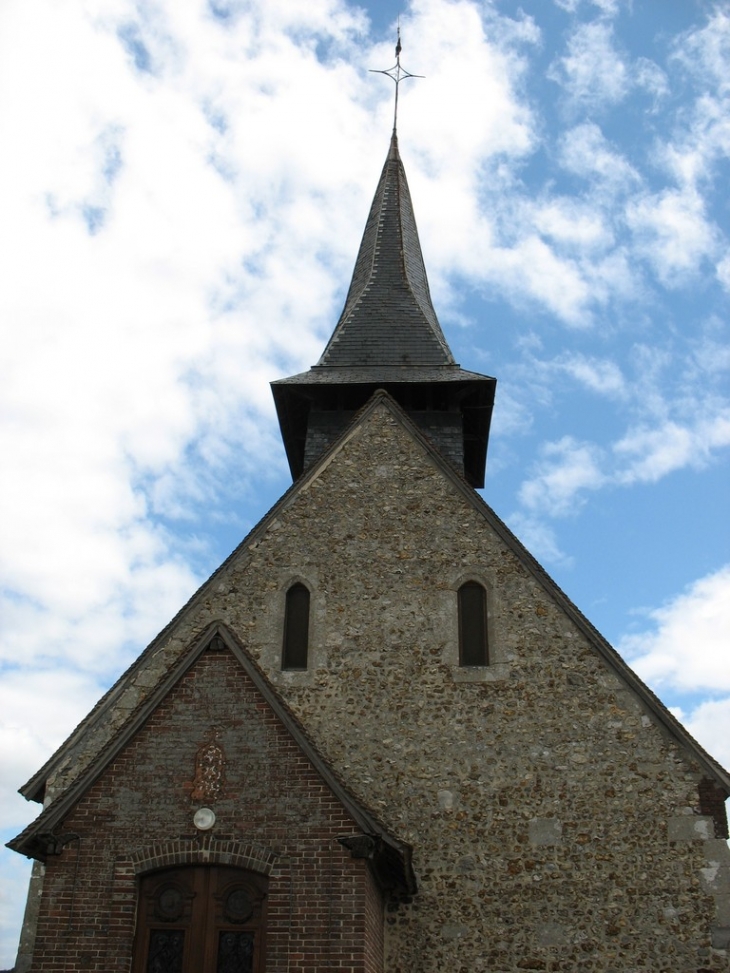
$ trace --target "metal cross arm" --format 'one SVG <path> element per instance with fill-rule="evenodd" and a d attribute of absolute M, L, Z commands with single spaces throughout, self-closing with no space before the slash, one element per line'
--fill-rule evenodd
<path fill-rule="evenodd" d="M 409 78 L 423 78 L 424 76 L 411 73 L 406 70 L 401 66 L 400 59 L 400 54 L 402 49 L 400 37 L 400 31 L 398 28 L 398 36 L 395 50 L 396 58 L 396 63 L 390 69 L 368 69 L 373 73 L 381 73 L 391 78 L 395 84 L 394 131 L 396 130 L 397 124 L 398 101 L 399 85 L 402 80 Z"/>

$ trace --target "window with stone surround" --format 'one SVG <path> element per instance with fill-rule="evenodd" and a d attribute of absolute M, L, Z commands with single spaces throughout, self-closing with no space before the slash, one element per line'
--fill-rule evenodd
<path fill-rule="evenodd" d="M 475 581 L 467 581 L 458 588 L 459 640 L 459 666 L 466 667 L 487 666 L 489 661 L 487 625 L 487 600 L 485 587 Z"/>
<path fill-rule="evenodd" d="M 297 582 L 288 589 L 286 597 L 282 655 L 282 670 L 306 670 L 308 664 L 310 593 L 304 584 Z"/>

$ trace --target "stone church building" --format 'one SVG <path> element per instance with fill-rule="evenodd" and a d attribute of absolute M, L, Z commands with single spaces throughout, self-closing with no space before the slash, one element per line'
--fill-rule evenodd
<path fill-rule="evenodd" d="M 495 379 L 463 370 L 454 360 L 432 305 L 409 193 L 395 132 L 363 235 L 344 311 L 320 360 L 310 371 L 272 383 L 293 485 L 149 646 L 21 792 L 44 810 L 9 846 L 35 861 L 17 971 L 114 973 L 513 973 L 519 971 L 614 973 L 713 973 L 730 970 L 730 873 L 725 806 L 730 776 L 686 731 L 575 607 L 475 490 L 483 484 Z"/>

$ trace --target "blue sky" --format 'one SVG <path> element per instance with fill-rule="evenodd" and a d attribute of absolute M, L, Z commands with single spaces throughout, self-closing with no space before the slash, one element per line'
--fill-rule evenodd
<path fill-rule="evenodd" d="M 37 813 L 15 794 L 112 682 L 289 485 L 268 382 L 314 364 L 337 319 L 390 135 L 392 82 L 367 70 L 392 66 L 396 16 L 400 14 L 405 68 L 426 77 L 402 85 L 399 132 L 435 305 L 457 361 L 499 379 L 484 495 L 576 603 L 715 756 L 730 765 L 730 530 L 728 524 L 730 216 L 727 199 L 730 149 L 730 6 L 697 0 L 417 0 L 409 4 L 276 0 L 50 2 L 10 0 L 0 10 L 1 233 L 6 277 L 0 302 L 4 354 L 0 367 L 3 473 L 0 483 L 0 719 L 2 832 L 6 841 Z M 14 960 L 27 867 L 17 856 L 2 852 L 0 968 Z"/>

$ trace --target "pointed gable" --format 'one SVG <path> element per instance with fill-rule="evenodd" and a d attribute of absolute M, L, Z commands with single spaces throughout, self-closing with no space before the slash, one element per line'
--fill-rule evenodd
<path fill-rule="evenodd" d="M 368 857 L 377 880 L 383 888 L 415 891 L 409 846 L 390 835 L 369 809 L 356 799 L 325 761 L 285 703 L 229 629 L 215 622 L 191 646 L 77 777 L 8 847 L 41 860 L 61 851 L 64 843 L 53 832 L 63 823 L 66 829 L 75 809 L 95 787 L 107 805 L 121 799 L 117 791 L 144 816 L 177 814 L 179 821 L 163 823 L 167 830 L 182 833 L 190 828 L 195 808 L 201 804 L 232 809 L 245 822 L 237 826 L 248 839 L 275 843 L 283 825 L 303 833 L 327 819 L 348 849 L 368 841 Z M 321 810 L 322 783 L 340 806 L 338 814 Z M 236 821 L 218 821 L 225 831 L 231 831 Z M 163 768 L 176 767 L 167 781 Z M 171 792 L 162 798 L 157 783 Z M 284 807 L 279 796 L 288 791 Z"/>
<path fill-rule="evenodd" d="M 386 392 L 377 392 L 332 447 L 282 497 L 131 666 L 53 756 L 20 791 L 29 799 L 42 801 L 46 782 L 52 780 L 52 797 L 72 783 L 81 768 L 97 755 L 151 696 L 159 697 L 177 674 L 191 637 L 197 641 L 212 611 L 237 631 L 248 631 L 249 665 L 263 667 L 269 678 L 281 679 L 275 691 L 287 697 L 288 687 L 298 684 L 280 674 L 281 618 L 272 629 L 266 618 L 261 588 L 274 587 L 278 576 L 299 579 L 306 563 L 326 586 L 350 589 L 351 594 L 375 590 L 379 575 L 387 568 L 385 591 L 404 584 L 405 566 L 425 571 L 417 583 L 410 576 L 400 597 L 423 587 L 425 604 L 429 601 L 428 578 L 435 591 L 449 589 L 445 574 L 453 562 L 492 564 L 493 583 L 508 592 L 512 576 L 526 577 L 579 631 L 587 646 L 613 670 L 625 689 L 635 693 L 668 731 L 719 784 L 730 789 L 730 775 L 706 753 L 577 608 L 494 511 L 448 463 Z M 399 601 L 395 613 L 411 615 L 426 612 L 419 600 L 406 607 Z M 321 655 L 312 668 L 331 678 L 333 661 Z M 506 629 L 497 642 L 516 644 L 513 631 Z M 367 600 L 353 606 L 366 617 L 370 614 Z M 336 613 L 348 622 L 344 607 Z M 320 637 L 337 641 L 330 631 Z"/>
<path fill-rule="evenodd" d="M 459 692 L 451 683 L 458 674 L 454 649 L 456 637 L 456 582 L 464 572 L 457 565 L 476 566 L 498 602 L 489 606 L 494 633 L 494 664 L 482 676 L 493 682 L 540 660 L 545 670 L 558 648 L 565 667 L 581 666 L 572 657 L 595 656 L 613 675 L 617 687 L 631 695 L 719 786 L 730 790 L 730 776 L 700 746 L 579 611 L 497 515 L 441 455 L 386 392 L 378 392 L 329 450 L 278 502 L 131 667 L 53 757 L 22 789 L 26 797 L 39 799 L 49 778 L 54 797 L 111 743 L 152 695 L 158 699 L 177 672 L 191 639 L 197 640 L 213 614 L 237 632 L 247 632 L 247 654 L 276 686 L 276 692 L 293 705 L 327 759 L 342 759 L 346 740 L 330 738 L 332 707 L 339 700 L 336 720 L 355 721 L 381 694 L 384 707 L 390 687 L 378 681 L 393 666 L 408 693 L 408 672 L 438 672 L 439 696 Z M 304 683 L 281 671 L 283 615 L 275 610 L 274 598 L 284 605 L 283 579 L 298 580 L 313 577 L 313 614 L 327 613 L 313 641 L 319 644 Z M 362 710 L 347 705 L 343 687 L 352 692 L 347 660 L 357 655 L 356 677 L 370 687 Z M 542 606 L 534 607 L 535 623 L 521 622 L 524 601 L 535 606 L 542 598 L 556 620 L 547 655 L 540 646 L 547 625 Z M 300 685 L 340 686 L 325 707 L 317 693 L 302 693 Z M 560 644 L 557 634 L 568 623 L 572 633 Z M 324 610 L 319 589 L 327 589 L 329 607 Z M 372 608 L 382 601 L 388 606 L 384 613 Z M 403 698 L 405 713 L 412 701 Z"/>
<path fill-rule="evenodd" d="M 647 940 L 664 969 L 696 970 L 696 942 L 723 941 L 724 926 L 712 917 L 726 915 L 728 860 L 721 803 L 730 790 L 730 777 L 697 743 L 621 659 L 391 397 L 379 391 L 326 453 L 296 483 L 153 643 L 45 772 L 67 782 L 34 824 L 12 846 L 42 855 L 43 842 L 72 845 L 81 833 L 75 808 L 86 807 L 84 841 L 117 821 L 120 794 L 101 783 L 152 728 L 161 744 L 147 736 L 144 767 L 159 759 L 161 784 L 147 788 L 163 809 L 148 830 L 171 835 L 164 847 L 199 847 L 206 856 L 267 826 L 287 830 L 253 786 L 250 815 L 245 780 L 277 776 L 279 793 L 290 792 L 288 819 L 296 826 L 300 791 L 288 781 L 303 760 L 327 799 L 320 805 L 312 787 L 300 797 L 307 821 L 318 827 L 334 806 L 358 827 L 317 832 L 319 845 L 300 845 L 296 861 L 332 861 L 333 840 L 367 862 L 379 885 L 409 891 L 409 846 L 420 881 L 417 901 L 390 902 L 385 928 L 387 960 L 362 969 L 413 969 L 428 955 L 431 969 L 476 968 L 485 956 L 485 930 L 496 930 L 489 956 L 504 970 L 524 966 L 524 943 L 512 934 L 518 920 L 537 944 L 528 957 L 531 969 L 547 968 L 549 956 L 572 968 L 583 956 L 583 930 L 589 930 L 598 955 L 610 956 L 616 929 L 641 927 L 634 940 L 621 942 L 622 955 L 636 965 Z M 194 753 L 217 714 L 199 665 L 217 631 L 237 669 L 224 680 L 231 690 L 222 725 L 256 709 L 230 769 L 241 812 L 228 820 L 222 812 L 210 842 L 189 839 Z M 311 592 L 313 650 L 306 673 L 281 671 L 283 609 L 287 589 L 303 582 Z M 489 665 L 465 666 L 459 662 L 457 592 L 464 583 L 480 583 L 486 594 L 490 647 Z M 656 916 L 674 908 L 678 895 L 692 905 L 691 928 L 681 943 L 656 928 Z M 206 716 L 174 758 L 162 758 L 166 730 L 184 722 L 189 711 Z M 54 890 L 73 878 L 73 847 L 56 857 L 45 844 Z M 169 799 L 168 777 L 177 779 L 179 762 L 189 769 L 175 787 L 183 807 Z M 648 920 L 636 915 L 637 893 L 652 904 Z M 275 747 L 254 747 L 275 726 Z M 67 766 L 80 759 L 80 740 L 88 749 L 74 775 Z M 142 828 L 133 803 L 124 820 Z M 289 885 L 278 874 L 280 908 Z M 611 888 L 610 927 L 604 891 Z M 83 805 L 93 790 L 98 804 Z M 269 860 L 266 841 L 258 860 Z M 357 920 L 358 901 L 347 906 Z"/>

